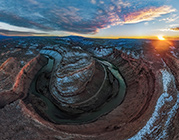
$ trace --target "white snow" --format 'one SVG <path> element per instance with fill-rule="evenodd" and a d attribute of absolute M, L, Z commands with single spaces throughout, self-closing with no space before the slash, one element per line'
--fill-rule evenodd
<path fill-rule="evenodd" d="M 137 54 L 134 53 L 136 52 L 132 52 L 131 55 L 133 58 L 138 59 L 139 59 L 139 55 Z"/>
<path fill-rule="evenodd" d="M 94 54 L 98 57 L 101 57 L 109 55 L 111 52 L 112 54 L 113 48 L 97 48 L 94 50 Z"/>
<path fill-rule="evenodd" d="M 34 54 L 31 50 L 27 50 L 26 54 L 24 55 L 30 55 Z"/>
<path fill-rule="evenodd" d="M 171 51 L 172 55 L 177 58 L 178 58 L 174 52 L 175 51 Z"/>
<path fill-rule="evenodd" d="M 161 70 L 162 74 L 163 88 L 165 93 L 166 91 L 167 93 L 168 86 L 172 79 L 173 79 L 173 75 L 171 74 L 166 70 Z"/>
<path fill-rule="evenodd" d="M 38 45 L 39 44 L 35 44 L 31 46 L 30 45 L 29 49 L 36 49 Z"/>
<path fill-rule="evenodd" d="M 114 48 L 118 49 L 116 50 L 121 50 L 123 48 L 119 46 L 118 46 Z"/>
<path fill-rule="evenodd" d="M 61 61 L 62 57 L 58 52 L 51 50 L 42 50 L 41 49 L 40 54 L 44 54 L 50 56 L 55 59 L 55 63 L 57 63 Z"/>
<path fill-rule="evenodd" d="M 168 138 L 167 137 L 167 130 L 169 127 L 170 123 L 172 119 L 176 113 L 176 111 L 179 107 L 179 91 L 177 94 L 177 100 L 175 104 L 171 109 L 170 111 L 166 112 L 164 112 L 160 113 L 161 108 L 164 107 L 165 104 L 172 101 L 173 99 L 173 97 L 167 93 L 169 83 L 172 81 L 174 82 L 174 78 L 172 74 L 171 74 L 166 70 L 161 70 L 163 83 L 163 87 L 164 93 L 159 97 L 155 107 L 155 109 L 151 117 L 143 128 L 135 135 L 129 139 L 127 140 L 140 140 L 145 139 L 145 135 L 149 134 L 150 136 L 155 135 L 155 131 L 156 132 L 160 129 L 162 129 L 162 132 L 158 134 L 157 138 L 156 136 L 155 136 L 157 140 L 164 139 Z M 166 114 L 168 118 L 167 119 L 164 123 L 165 123 L 164 128 L 161 128 L 160 124 L 159 124 L 155 126 L 153 125 L 157 124 L 157 119 L 161 119 L 159 118 Z M 162 123 L 161 121 L 160 123 Z"/>

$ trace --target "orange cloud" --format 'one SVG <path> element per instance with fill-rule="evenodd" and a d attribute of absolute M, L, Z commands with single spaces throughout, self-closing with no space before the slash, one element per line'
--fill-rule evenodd
<path fill-rule="evenodd" d="M 152 7 L 148 9 L 146 9 L 132 13 L 128 14 L 129 15 L 124 15 L 124 23 L 136 23 L 144 21 L 149 21 L 161 16 L 161 15 L 169 13 L 176 11 L 176 9 L 173 9 L 169 6 L 161 6 L 163 7 L 155 8 L 157 7 Z"/>
<path fill-rule="evenodd" d="M 173 27 L 175 28 L 170 28 L 170 30 L 177 31 L 179 31 L 179 27 Z"/>

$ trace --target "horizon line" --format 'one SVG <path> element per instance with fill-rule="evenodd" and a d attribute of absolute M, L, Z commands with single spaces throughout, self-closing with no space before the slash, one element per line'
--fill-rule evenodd
<path fill-rule="evenodd" d="M 37 34 L 25 35 L 12 35 L 0 34 L 0 36 L 15 37 L 65 37 L 74 36 L 87 38 L 98 39 L 158 39 L 157 35 L 155 36 L 119 36 L 113 37 L 115 36 L 110 36 L 104 37 L 106 36 L 100 37 L 102 36 L 97 36 L 91 37 L 91 36 L 75 35 L 68 35 L 64 36 L 58 35 L 47 35 L 43 34 L 35 35 Z M 179 40 L 179 36 L 167 36 L 163 35 L 164 38 L 169 40 L 172 39 L 172 40 L 174 39 Z"/>

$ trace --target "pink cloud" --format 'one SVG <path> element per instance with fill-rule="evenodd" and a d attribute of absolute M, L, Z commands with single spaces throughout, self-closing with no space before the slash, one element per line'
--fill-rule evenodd
<path fill-rule="evenodd" d="M 154 8 L 156 7 L 151 7 L 151 8 L 138 11 L 125 15 L 124 16 L 124 24 L 127 23 L 138 23 L 144 21 L 149 21 L 161 16 L 161 15 L 166 14 L 173 12 L 177 11 L 175 10 L 177 9 L 174 9 L 169 6 L 161 6 L 163 7 Z"/>

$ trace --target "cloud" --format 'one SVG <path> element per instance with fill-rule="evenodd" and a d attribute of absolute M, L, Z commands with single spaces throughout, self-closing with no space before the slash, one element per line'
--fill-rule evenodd
<path fill-rule="evenodd" d="M 179 30 L 179 24 L 173 24 L 169 25 L 165 28 L 161 29 L 157 29 L 158 31 L 167 32 L 178 32 Z"/>
<path fill-rule="evenodd" d="M 92 5 L 93 4 L 96 4 L 96 0 L 91 0 Z"/>
<path fill-rule="evenodd" d="M 145 22 L 144 24 L 145 26 L 149 25 L 149 22 Z"/>
<path fill-rule="evenodd" d="M 47 32 L 44 31 L 31 28 L 21 27 L 12 25 L 2 22 L 0 22 L 0 30 L 5 30 L 14 32 L 12 31 L 16 32 L 14 31 L 23 32 L 21 33 L 26 32 L 27 32 L 39 34 L 42 33 L 46 34 Z"/>
<path fill-rule="evenodd" d="M 100 29 L 107 28 L 116 25 L 121 24 L 138 23 L 144 21 L 149 21 L 168 13 L 174 12 L 176 10 L 169 6 L 165 6 L 163 0 L 150 0 L 152 1 L 144 0 L 98 0 L 86 0 L 82 1 L 68 0 L 55 0 L 51 1 L 47 0 L 16 0 L 18 1 L 10 0 L 0 0 L 0 22 L 5 23 L 12 26 L 6 30 L 14 31 L 18 31 L 22 32 L 23 27 L 23 32 L 48 33 L 53 32 L 70 33 L 89 34 L 93 34 L 97 33 Z M 6 25 L 0 24 L 1 29 L 5 29 Z"/>
<path fill-rule="evenodd" d="M 73 33 L 61 31 L 46 31 L 34 29 L 31 28 L 21 27 L 16 26 L 1 22 L 0 23 L 0 34 L 7 35 L 49 35 L 62 36 L 66 36 L 72 34 L 73 34 Z"/>
<path fill-rule="evenodd" d="M 176 14 L 171 14 L 173 15 L 169 15 L 171 16 L 160 20 L 158 21 L 165 21 L 166 23 L 170 23 L 176 21 L 178 18 L 179 20 L 179 16 Z"/>
<path fill-rule="evenodd" d="M 160 7 L 157 8 L 155 7 L 148 8 L 150 9 L 146 9 L 139 11 L 138 11 L 125 15 L 124 16 L 124 23 L 136 23 L 144 21 L 148 21 L 153 20 L 158 17 L 159 17 L 164 14 L 170 13 L 176 11 L 176 9 L 173 9 L 169 6 L 164 6 Z"/>
<path fill-rule="evenodd" d="M 25 36 L 23 35 L 27 36 L 38 35 L 43 35 L 41 33 L 27 32 L 13 31 L 8 30 L 0 29 L 0 34 L 5 35 L 18 36 Z M 44 36 L 46 33 L 43 33 Z"/>
<path fill-rule="evenodd" d="M 179 27 L 173 27 L 175 28 L 170 28 L 170 30 L 177 31 L 179 31 Z"/>
<path fill-rule="evenodd" d="M 35 0 L 28 0 L 29 2 L 35 5 L 40 4 Z"/>
<path fill-rule="evenodd" d="M 179 32 L 179 27 L 171 27 L 173 28 L 168 28 L 158 29 L 158 31 L 167 32 Z"/>
<path fill-rule="evenodd" d="M 179 26 L 179 24 L 173 24 L 169 25 L 169 27 L 175 27 Z"/>

